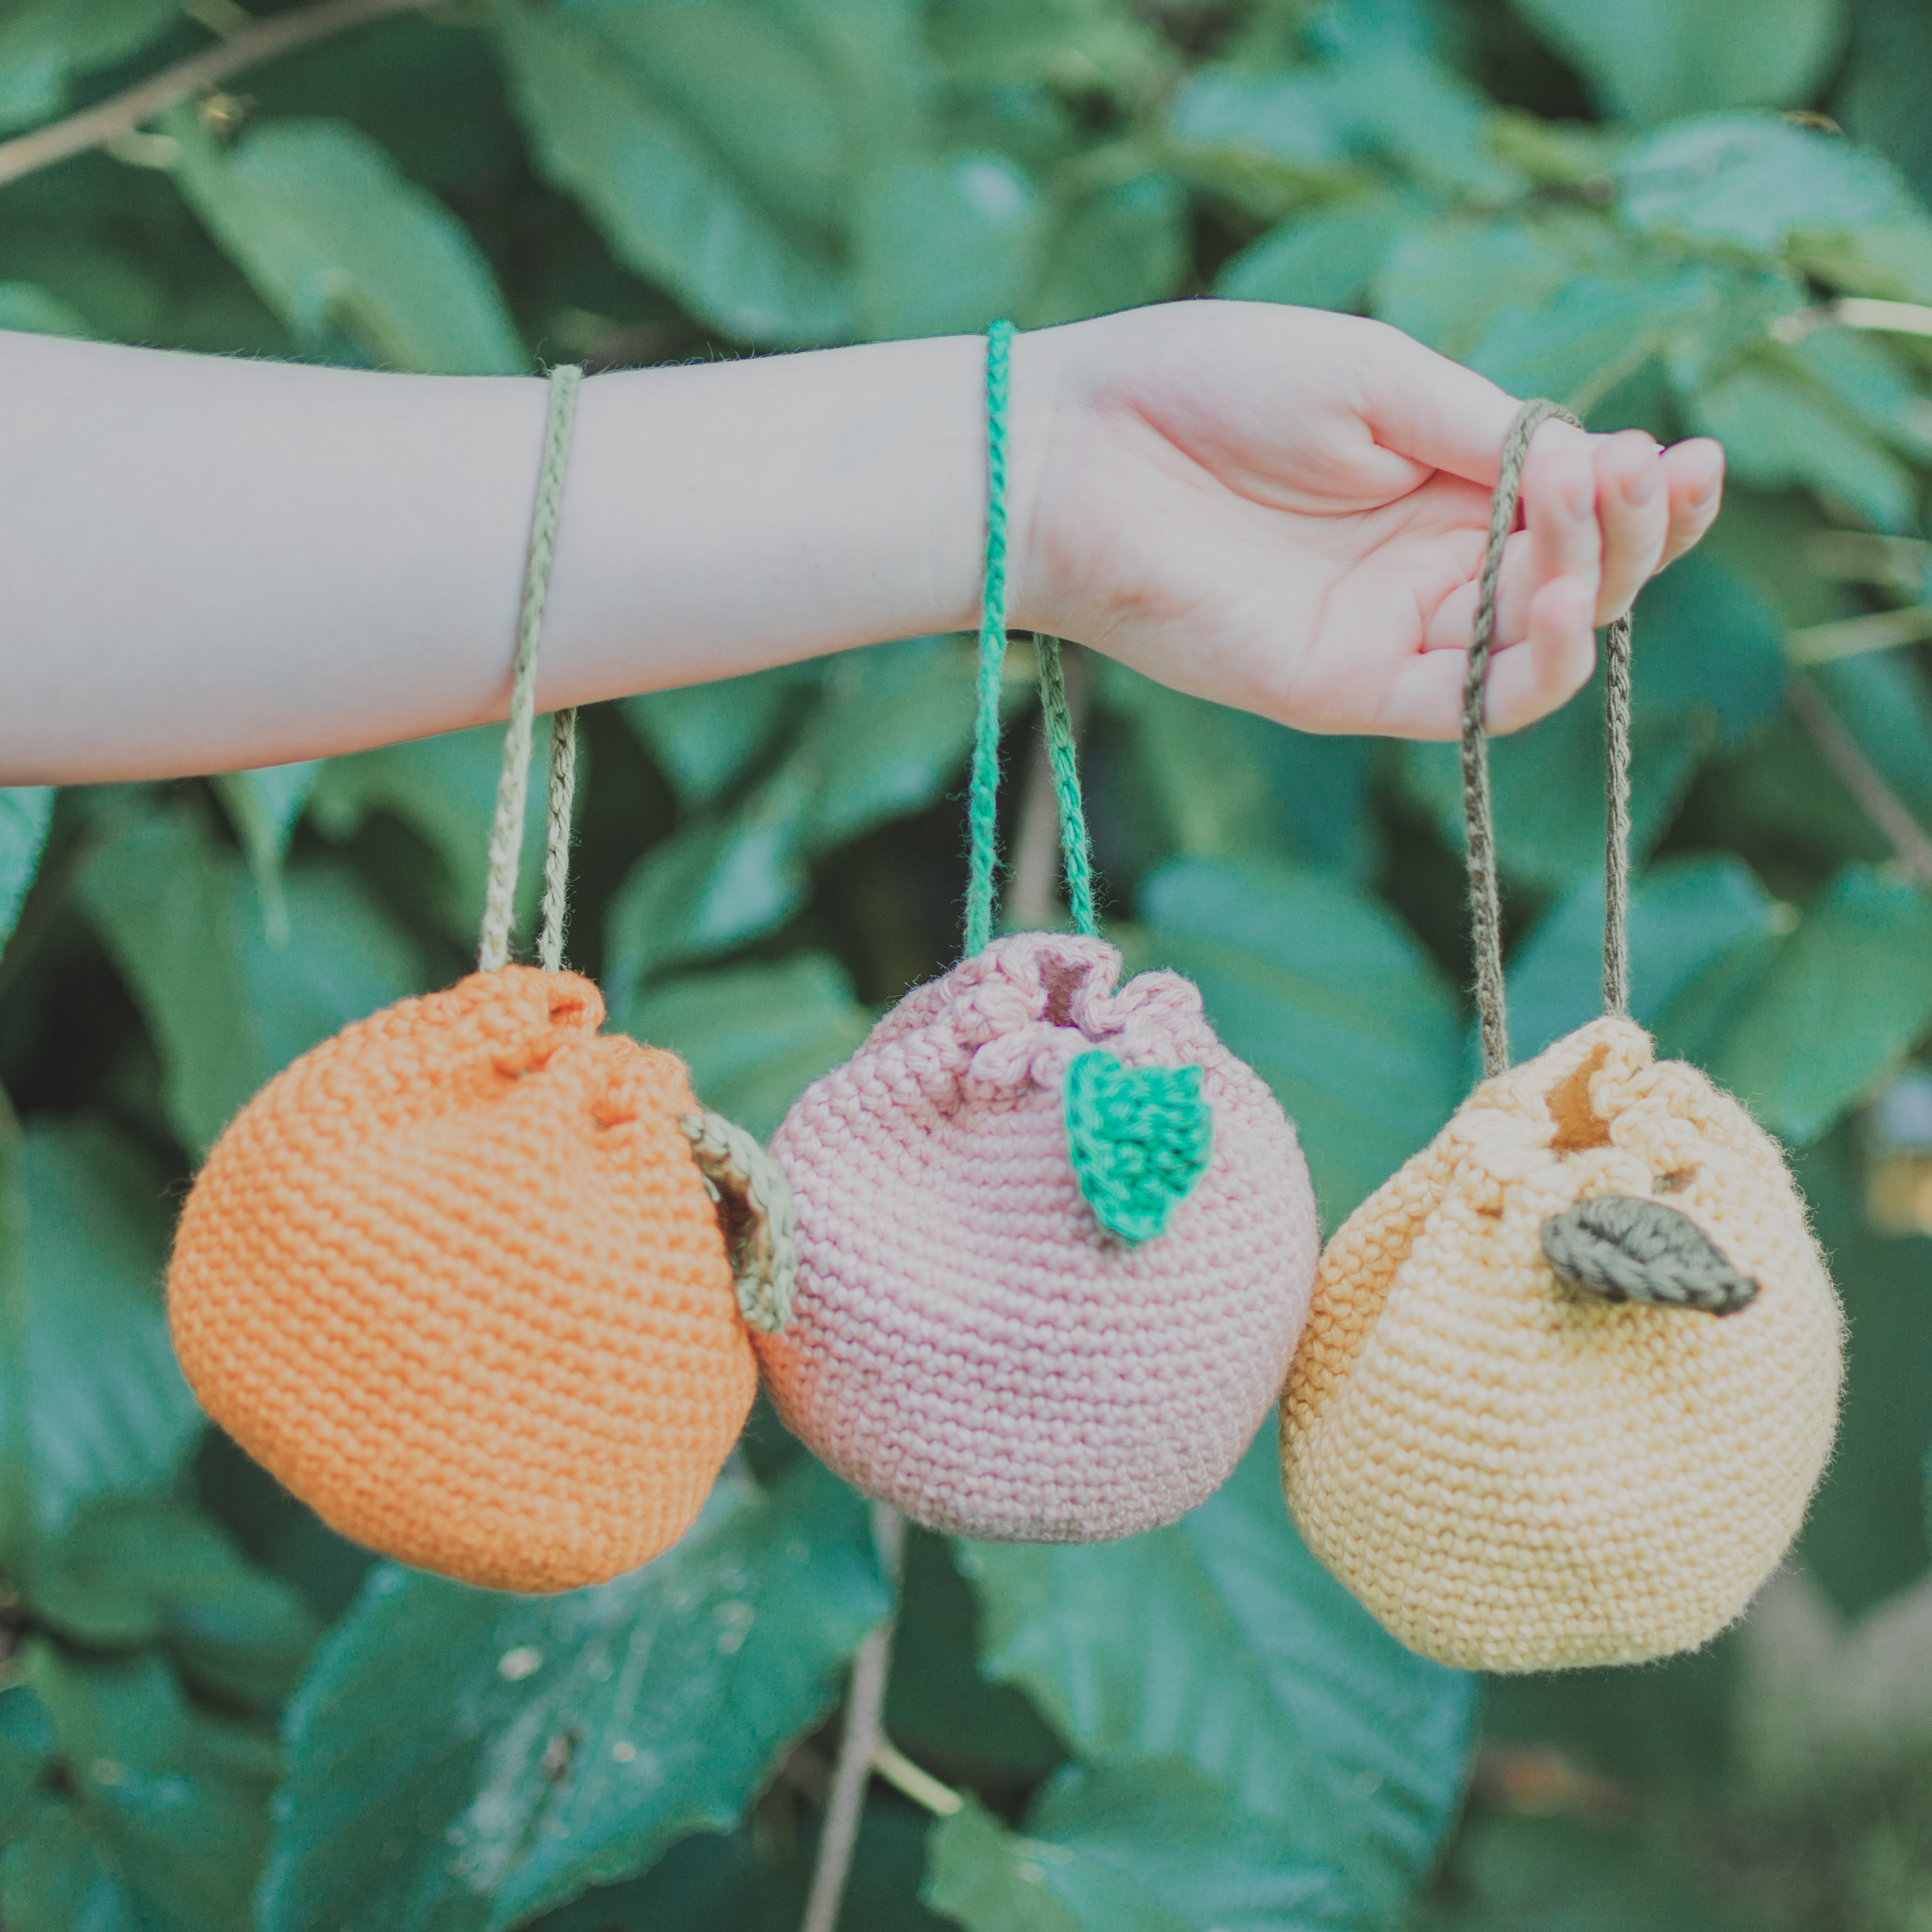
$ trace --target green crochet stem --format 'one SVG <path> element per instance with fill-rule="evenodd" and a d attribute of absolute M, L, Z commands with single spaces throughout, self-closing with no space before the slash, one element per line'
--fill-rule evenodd
<path fill-rule="evenodd" d="M 982 950 L 992 936 L 998 864 L 997 826 L 1000 703 L 1006 650 L 1007 517 L 1006 502 L 1009 375 L 1012 326 L 1001 320 L 988 330 L 986 371 L 988 493 L 978 662 L 976 716 L 969 797 L 970 854 L 964 952 L 969 957 Z M 1057 806 L 1069 902 L 1078 931 L 1088 935 L 1097 931 L 1094 907 L 1090 836 L 1086 826 L 1058 638 L 1036 637 L 1040 692 Z"/>

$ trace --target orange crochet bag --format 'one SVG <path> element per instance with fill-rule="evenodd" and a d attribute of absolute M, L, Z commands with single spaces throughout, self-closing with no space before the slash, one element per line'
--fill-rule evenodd
<path fill-rule="evenodd" d="M 1508 1069 L 1497 891 L 1481 711 L 1498 574 L 1529 436 L 1555 406 L 1528 404 L 1511 430 L 1498 489 L 1466 694 L 1463 772 L 1486 1079 L 1432 1143 L 1354 1212 L 1323 1252 L 1309 1322 L 1282 1397 L 1282 1466 L 1289 1506 L 1310 1546 L 1398 1638 L 1424 1654 L 1462 1666 L 1512 1672 L 1637 1661 L 1699 1646 L 1738 1616 L 1790 1546 L 1830 1450 L 1841 1376 L 1840 1311 L 1800 1198 L 1775 1145 L 1737 1103 L 1688 1064 L 1660 1061 L 1625 1009 L 1630 632 L 1628 619 L 1610 627 L 1606 647 L 1610 766 L 1605 966 L 1606 1012 L 1522 1067 Z"/>
<path fill-rule="evenodd" d="M 668 1053 L 598 1032 L 604 1011 L 595 986 L 560 968 L 574 760 L 574 713 L 554 720 L 542 970 L 506 964 L 532 735 L 536 656 L 579 372 L 556 373 L 496 813 L 480 970 L 446 992 L 405 1001 L 354 1024 L 284 1070 L 227 1126 L 196 1180 L 178 1228 L 167 1283 L 170 1325 L 182 1369 L 211 1417 L 335 1529 L 399 1559 L 473 1583 L 520 1591 L 561 1590 L 609 1579 L 665 1550 L 694 1519 L 746 1420 L 757 1382 L 748 1321 L 781 1322 L 791 1273 L 789 1197 L 782 1174 L 745 1132 L 698 1107 L 681 1063 Z"/>

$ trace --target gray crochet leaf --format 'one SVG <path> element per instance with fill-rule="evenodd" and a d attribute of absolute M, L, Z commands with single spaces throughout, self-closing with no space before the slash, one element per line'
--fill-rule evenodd
<path fill-rule="evenodd" d="M 1544 1221 L 1541 1235 L 1544 1252 L 1556 1274 L 1592 1294 L 1611 1302 L 1636 1302 L 1726 1316 L 1746 1307 L 1758 1294 L 1759 1285 L 1735 1269 L 1715 1243 L 1684 1213 L 1653 1198 L 1607 1194 L 1588 1198 Z"/>

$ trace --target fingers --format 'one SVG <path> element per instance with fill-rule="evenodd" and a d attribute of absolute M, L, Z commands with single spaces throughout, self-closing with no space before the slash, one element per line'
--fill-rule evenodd
<path fill-rule="evenodd" d="M 1590 588 L 1575 577 L 1561 577 L 1538 588 L 1527 600 L 1521 637 L 1492 651 L 1486 683 L 1486 722 L 1491 733 L 1502 734 L 1522 729 L 1562 706 L 1588 682 L 1596 664 L 1594 611 Z M 1434 740 L 1454 739 L 1460 735 L 1468 629 L 1466 625 L 1462 648 L 1424 650 L 1411 656 L 1397 674 L 1373 730 L 1398 736 Z"/>
<path fill-rule="evenodd" d="M 1695 545 L 1713 525 L 1720 507 L 1726 463 L 1722 446 L 1708 438 L 1699 438 L 1674 446 L 1663 452 L 1662 460 L 1670 505 L 1669 532 L 1658 568 L 1671 562 Z"/>
<path fill-rule="evenodd" d="M 1670 508 L 1661 452 L 1652 438 L 1642 430 L 1630 430 L 1600 439 L 1593 449 L 1597 518 L 1601 542 L 1600 578 L 1595 604 L 1596 621 L 1606 623 L 1628 609 L 1642 586 L 1660 566 L 1670 528 Z"/>
<path fill-rule="evenodd" d="M 1496 648 L 1513 646 L 1528 634 L 1530 602 L 1539 590 L 1561 578 L 1573 578 L 1588 587 L 1599 626 L 1628 611 L 1648 579 L 1700 542 L 1714 522 L 1721 502 L 1724 453 L 1716 442 L 1702 438 L 1661 450 L 1645 432 L 1634 430 L 1588 438 L 1559 423 L 1539 430 L 1525 468 L 1522 499 L 1528 528 L 1509 538 L 1498 590 Z M 1478 588 L 1472 578 L 1444 600 L 1426 625 L 1424 649 L 1462 650 L 1473 633 Z"/>

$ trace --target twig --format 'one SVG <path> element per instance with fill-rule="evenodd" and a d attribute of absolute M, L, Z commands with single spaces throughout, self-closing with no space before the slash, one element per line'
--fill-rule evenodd
<path fill-rule="evenodd" d="M 221 44 L 178 63 L 94 106 L 0 144 L 0 187 L 134 132 L 144 122 L 248 69 L 348 29 L 403 13 L 423 11 L 438 0 L 323 0 L 323 3 L 277 16 L 236 33 Z"/>
<path fill-rule="evenodd" d="M 1016 930 L 1035 930 L 1049 926 L 1054 916 L 1061 853 L 1060 836 L 1053 777 L 1046 732 L 1043 728 L 1036 734 L 1019 817 L 1007 898 L 1008 916 Z M 1078 734 L 1090 699 L 1091 662 L 1084 650 L 1063 640 L 1062 658 L 1070 722 Z"/>
<path fill-rule="evenodd" d="M 820 1837 L 814 1878 L 800 1932 L 834 1932 L 863 1808 L 865 1792 L 878 1750 L 896 1613 L 890 1615 L 867 1636 L 855 1656 L 846 1708 L 844 1732 Z M 903 1516 L 888 1504 L 874 1503 L 872 1514 L 873 1533 L 883 1571 L 896 1587 L 901 1564 L 905 1526 Z"/>
<path fill-rule="evenodd" d="M 872 1768 L 889 1784 L 936 1816 L 952 1816 L 964 1808 L 963 1796 L 905 1757 L 882 1732 L 874 1745 Z"/>
<path fill-rule="evenodd" d="M 1795 673 L 1788 682 L 1787 698 L 1792 712 L 1823 758 L 1872 821 L 1890 842 L 1898 862 L 1922 885 L 1932 890 L 1932 841 L 1905 805 L 1868 760 L 1808 679 Z"/>
<path fill-rule="evenodd" d="M 1932 636 L 1932 607 L 1910 605 L 1795 630 L 1786 635 L 1786 649 L 1791 660 L 1800 664 L 1816 664 L 1917 643 Z"/>

